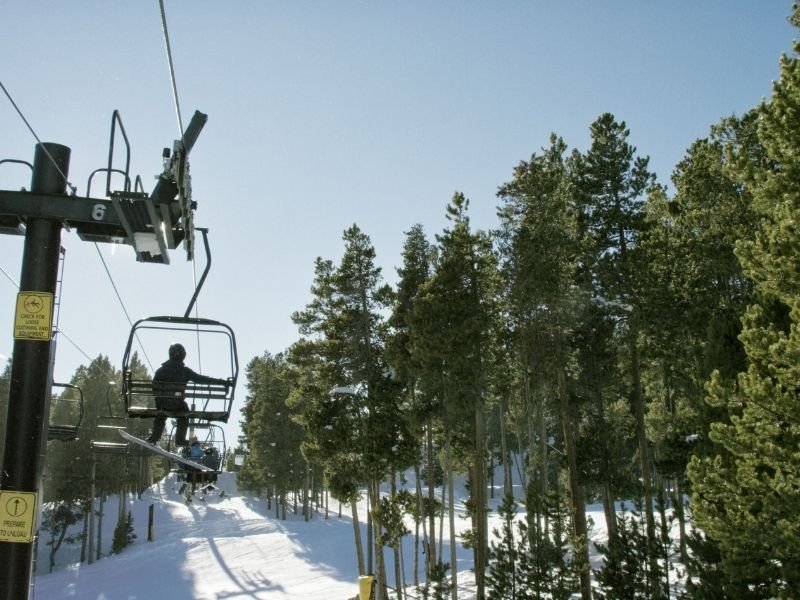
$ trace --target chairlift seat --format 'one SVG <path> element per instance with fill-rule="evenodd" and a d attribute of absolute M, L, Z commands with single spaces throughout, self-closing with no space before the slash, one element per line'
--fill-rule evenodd
<path fill-rule="evenodd" d="M 129 408 L 129 415 L 133 418 L 153 418 L 159 416 L 164 416 L 170 418 L 186 417 L 192 419 L 199 419 L 207 421 L 215 421 L 227 423 L 229 416 L 229 412 L 219 411 L 169 411 L 143 407 L 133 406 Z"/>
<path fill-rule="evenodd" d="M 48 440 L 50 441 L 55 440 L 64 442 L 68 441 L 72 441 L 76 439 L 79 431 L 79 426 L 55 425 L 50 425 L 48 428 Z"/>
<path fill-rule="evenodd" d="M 130 447 L 125 443 L 120 443 L 96 441 L 92 441 L 90 445 L 93 452 L 101 454 L 121 454 L 128 453 Z"/>
<path fill-rule="evenodd" d="M 183 396 L 186 404 L 190 407 L 190 411 L 175 411 L 156 408 L 155 401 L 156 395 L 153 390 L 153 383 L 149 380 L 138 380 L 126 379 L 126 390 L 129 400 L 128 409 L 128 416 L 135 418 L 153 418 L 157 416 L 164 416 L 172 418 L 183 417 L 205 421 L 216 421 L 227 422 L 230 414 L 231 398 L 232 393 L 227 386 L 221 384 L 187 383 Z"/>

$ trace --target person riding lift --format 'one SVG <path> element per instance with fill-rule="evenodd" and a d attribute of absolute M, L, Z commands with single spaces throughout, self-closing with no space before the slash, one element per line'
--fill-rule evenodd
<path fill-rule="evenodd" d="M 221 384 L 227 387 L 231 384 L 230 380 L 210 377 L 196 373 L 184 364 L 187 352 L 181 343 L 174 343 L 169 347 L 168 354 L 169 358 L 155 372 L 152 383 L 156 406 L 158 410 L 170 413 L 188 413 L 190 409 L 185 400 L 186 386 L 188 382 L 215 384 Z M 188 429 L 189 419 L 187 415 L 175 415 L 176 423 L 175 446 L 187 446 L 186 434 Z M 154 418 L 152 432 L 146 441 L 154 445 L 162 438 L 168 416 L 164 414 L 160 414 Z"/>

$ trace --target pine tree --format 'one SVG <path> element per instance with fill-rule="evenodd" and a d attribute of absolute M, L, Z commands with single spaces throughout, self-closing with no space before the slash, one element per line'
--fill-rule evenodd
<path fill-rule="evenodd" d="M 461 193 L 455 193 L 447 209 L 447 216 L 452 225 L 438 237 L 439 252 L 433 275 L 421 288 L 410 320 L 412 352 L 421 365 L 421 385 L 431 397 L 440 397 L 439 409 L 445 431 L 444 443 L 451 500 L 454 464 L 458 456 L 469 471 L 471 515 L 473 519 L 473 535 L 478 599 L 484 597 L 483 570 L 487 560 L 488 528 L 486 513 L 486 466 L 485 413 L 496 333 L 496 301 L 497 295 L 496 262 L 488 235 L 471 230 L 468 214 L 469 201 Z M 454 539 L 454 509 L 451 501 L 449 515 L 451 535 Z M 455 545 L 451 544 L 451 563 L 455 563 Z"/>
<path fill-rule="evenodd" d="M 642 526 L 641 513 L 628 514 L 623 505 L 623 511 L 618 516 L 616 537 L 609 539 L 608 544 L 596 544 L 598 550 L 604 555 L 602 568 L 594 572 L 601 591 L 597 597 L 613 599 L 622 598 L 633 600 L 638 599 L 644 600 L 654 597 L 649 593 L 648 576 L 650 563 L 647 536 Z"/>
<path fill-rule="evenodd" d="M 306 435 L 304 452 L 309 459 L 325 466 L 328 482 L 353 499 L 359 484 L 366 483 L 372 507 L 379 505 L 378 485 L 397 469 L 414 464 L 416 449 L 415 440 L 408 430 L 408 421 L 402 417 L 398 382 L 392 379 L 385 357 L 387 330 L 385 315 L 393 300 L 390 288 L 382 283 L 381 269 L 375 265 L 375 251 L 368 236 L 354 224 L 343 233 L 344 252 L 338 266 L 329 260 L 317 259 L 312 300 L 304 311 L 298 311 L 292 317 L 306 338 L 292 348 L 292 361 L 303 368 L 293 395 Z M 375 556 L 378 600 L 383 598 L 385 582 L 383 555 L 378 544 L 381 523 L 375 521 L 376 535 L 372 533 L 373 520 L 370 514 L 368 521 L 369 560 Z M 303 386 L 313 387 L 313 393 L 300 396 L 297 390 Z M 320 383 L 330 387 L 321 390 Z"/>
<path fill-rule="evenodd" d="M 133 516 L 131 511 L 126 511 L 124 517 L 119 519 L 114 531 L 111 552 L 114 554 L 119 554 L 136 539 L 133 523 Z"/>
<path fill-rule="evenodd" d="M 454 585 L 452 580 L 447 578 L 450 567 L 449 563 L 440 561 L 433 567 L 431 578 L 431 585 L 426 587 L 423 591 L 423 598 L 426 600 L 445 600 L 453 595 Z"/>
<path fill-rule="evenodd" d="M 687 573 L 685 588 L 685 593 L 679 597 L 695 600 L 715 600 L 726 597 L 726 588 L 730 589 L 730 584 L 722 567 L 722 559 L 719 546 L 716 542 L 707 538 L 700 529 L 694 529 L 687 539 L 688 552 L 684 563 Z M 747 590 L 742 590 L 744 596 Z"/>
<path fill-rule="evenodd" d="M 502 530 L 493 529 L 494 536 L 500 541 L 490 543 L 490 564 L 486 578 L 487 596 L 488 600 L 520 600 L 534 598 L 527 589 L 524 576 L 521 572 L 520 558 L 528 554 L 528 537 L 523 525 L 515 523 L 516 505 L 513 496 L 506 495 L 498 509 L 502 522 Z"/>
<path fill-rule="evenodd" d="M 248 394 L 243 411 L 244 419 L 242 425 L 244 435 L 249 451 L 249 457 L 239 473 L 238 482 L 241 488 L 257 492 L 264 491 L 275 494 L 276 503 L 284 510 L 281 514 L 285 519 L 286 495 L 290 492 L 301 488 L 304 482 L 305 460 L 301 454 L 302 429 L 293 419 L 287 403 L 290 394 L 291 384 L 288 366 L 282 354 L 273 356 L 265 352 L 263 356 L 252 359 L 247 367 Z"/>
<path fill-rule="evenodd" d="M 586 261 L 585 282 L 590 284 L 593 300 L 619 322 L 618 339 L 618 352 L 630 381 L 627 392 L 635 421 L 640 473 L 643 489 L 648 540 L 655 546 L 655 524 L 652 506 L 652 490 L 651 455 L 645 428 L 645 403 L 641 371 L 641 301 L 638 292 L 637 254 L 644 221 L 646 193 L 654 185 L 655 177 L 648 169 L 649 158 L 637 156 L 636 148 L 629 143 L 630 132 L 624 121 L 618 121 L 609 113 L 604 113 L 589 127 L 592 140 L 589 150 L 583 155 L 574 154 L 577 194 Z"/>
<path fill-rule="evenodd" d="M 647 360 L 643 369 L 643 384 L 648 401 L 646 422 L 648 438 L 652 443 L 656 474 L 670 491 L 679 525 L 680 554 L 685 562 L 688 558 L 688 515 L 683 506 L 688 489 L 685 474 L 691 456 L 707 454 L 713 450 L 707 433 L 711 422 L 725 417 L 722 411 L 705 403 L 705 386 L 711 372 L 717 369 L 724 381 L 731 381 L 745 366 L 744 348 L 738 338 L 743 310 L 753 298 L 753 284 L 745 275 L 734 251 L 738 239 L 751 237 L 757 226 L 752 195 L 753 184 L 740 172 L 765 168 L 769 163 L 757 134 L 758 112 L 753 110 L 740 117 L 728 116 L 712 127 L 707 137 L 693 142 L 672 174 L 676 193 L 671 199 L 663 189 L 650 192 L 645 225 L 640 241 L 639 295 L 642 318 L 642 351 Z M 698 567 L 698 573 L 710 572 L 714 566 Z M 715 542 L 706 539 L 705 546 Z"/>
<path fill-rule="evenodd" d="M 81 538 L 81 534 L 69 534 L 70 529 L 80 520 L 83 510 L 79 502 L 73 501 L 62 501 L 53 503 L 44 511 L 41 529 L 49 533 L 50 539 L 45 543 L 50 547 L 49 556 L 49 572 L 52 572 L 55 565 L 55 556 L 63 543 L 73 543 Z"/>
<path fill-rule="evenodd" d="M 391 329 L 386 348 L 387 361 L 402 389 L 403 412 L 409 422 L 410 430 L 419 444 L 424 440 L 424 451 L 417 453 L 422 464 L 415 466 L 417 490 L 416 499 L 418 503 L 416 513 L 423 514 L 422 480 L 428 480 L 428 502 L 431 506 L 435 501 L 435 483 L 424 475 L 427 471 L 433 473 L 438 465 L 434 449 L 434 421 L 436 414 L 433 398 L 421 391 L 418 382 L 420 375 L 420 366 L 413 355 L 411 345 L 410 320 L 419 290 L 430 276 L 433 251 L 421 225 L 415 225 L 407 232 L 402 254 L 403 264 L 397 271 L 399 279 L 395 293 L 394 305 L 389 322 Z M 431 567 L 437 562 L 436 533 L 434 513 L 425 514 L 428 518 L 427 539 L 423 541 L 425 548 L 426 582 L 431 580 Z M 414 581 L 418 584 L 419 539 L 420 519 L 415 519 Z"/>
<path fill-rule="evenodd" d="M 528 406 L 535 393 L 527 392 L 526 409 L 535 413 L 538 429 L 529 426 L 529 439 L 539 438 L 539 448 L 531 447 L 531 455 L 538 457 L 538 465 L 531 465 L 531 479 L 537 483 L 541 497 L 546 496 L 548 471 L 548 438 L 543 401 L 545 396 L 558 398 L 550 409 L 558 419 L 568 465 L 569 489 L 572 512 L 570 523 L 574 530 L 575 551 L 583 568 L 581 574 L 581 592 L 584 599 L 591 598 L 583 476 L 578 467 L 577 426 L 579 412 L 575 404 L 574 378 L 570 376 L 573 350 L 573 332 L 577 325 L 582 305 L 586 305 L 586 292 L 578 287 L 580 248 L 576 207 L 574 203 L 573 174 L 565 158 L 566 146 L 562 139 L 552 134 L 549 147 L 516 168 L 514 180 L 502 187 L 498 195 L 506 202 L 499 212 L 502 224 L 500 238 L 507 284 L 507 295 L 514 328 L 517 332 L 523 373 L 522 379 L 527 389 L 538 387 L 538 402 L 533 410 Z"/>
<path fill-rule="evenodd" d="M 552 525 L 550 534 L 542 541 L 541 551 L 544 559 L 550 562 L 549 578 L 545 575 L 545 591 L 555 600 L 569 600 L 582 591 L 584 572 L 589 569 L 585 556 L 574 549 L 581 548 L 581 543 L 586 544 L 584 540 L 576 539 L 575 529 L 571 522 L 572 508 L 570 501 L 563 493 L 556 489 L 549 492 L 545 500 L 545 507 Z M 527 521 L 529 528 L 533 526 L 528 516 Z M 587 539 L 590 532 L 587 526 Z"/>
<path fill-rule="evenodd" d="M 727 418 L 711 425 L 710 439 L 717 445 L 717 455 L 693 460 L 689 468 L 694 487 L 693 506 L 697 522 L 707 537 L 718 543 L 726 593 L 738 597 L 797 597 L 800 593 L 800 556 L 797 552 L 800 534 L 800 409 L 797 400 L 800 383 L 800 271 L 797 260 L 800 255 L 800 236 L 796 223 L 800 210 L 800 47 L 796 42 L 793 57 L 781 57 L 781 79 L 775 84 L 770 102 L 762 104 L 758 132 L 773 168 L 754 173 L 754 204 L 762 221 L 754 238 L 742 240 L 736 248 L 746 274 L 753 280 L 760 300 L 747 308 L 740 337 L 747 357 L 747 368 L 732 384 L 716 373 L 710 385 L 710 402 L 727 413 Z M 795 6 L 792 21 L 800 26 L 800 6 Z"/>
<path fill-rule="evenodd" d="M 556 385 L 553 336 L 561 316 L 560 296 L 572 275 L 570 256 L 576 254 L 573 242 L 575 229 L 564 193 L 567 177 L 565 161 L 566 143 L 560 138 L 551 134 L 550 145 L 514 168 L 514 178 L 499 189 L 498 196 L 502 203 L 498 210 L 500 228 L 496 236 L 499 248 L 505 288 L 503 299 L 508 321 L 507 345 L 516 391 L 509 399 L 509 413 L 520 437 L 528 440 L 528 476 L 538 486 L 540 495 L 547 495 L 549 464 L 547 440 L 554 430 L 558 412 L 557 407 L 547 403 L 546 399 L 554 397 Z"/>
<path fill-rule="evenodd" d="M 495 530 L 494 534 L 498 541 L 491 544 L 491 555 L 492 559 L 487 577 L 488 598 L 529 600 L 568 600 L 580 591 L 580 561 L 575 559 L 573 550 L 574 542 L 569 521 L 570 508 L 564 498 L 556 491 L 543 496 L 535 485 L 529 485 L 526 501 L 527 511 L 523 519 L 515 519 L 516 503 L 512 496 L 507 495 L 498 509 L 503 524 L 501 530 Z M 545 529 L 542 525 L 545 514 L 553 526 Z"/>

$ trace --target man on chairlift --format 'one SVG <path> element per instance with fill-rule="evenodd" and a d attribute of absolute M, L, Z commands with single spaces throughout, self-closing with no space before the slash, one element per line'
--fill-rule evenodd
<path fill-rule="evenodd" d="M 170 346 L 168 353 L 169 359 L 162 364 L 156 371 L 153 378 L 153 389 L 155 396 L 156 408 L 163 411 L 188 413 L 189 408 L 185 400 L 186 384 L 190 381 L 198 383 L 219 384 L 230 386 L 231 382 L 226 379 L 215 378 L 199 374 L 184 365 L 186 351 L 182 344 L 176 343 Z M 175 446 L 188 446 L 186 438 L 189 422 L 188 416 L 175 416 L 176 421 Z M 159 415 L 154 418 L 152 431 L 147 441 L 152 444 L 156 444 L 163 434 L 167 419 L 167 415 Z"/>

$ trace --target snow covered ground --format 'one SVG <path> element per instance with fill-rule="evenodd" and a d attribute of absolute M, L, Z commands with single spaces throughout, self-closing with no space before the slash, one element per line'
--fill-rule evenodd
<path fill-rule="evenodd" d="M 34 598 L 38 600 L 156 600 L 160 599 L 181 600 L 263 599 L 346 600 L 358 595 L 358 573 L 349 508 L 344 506 L 340 518 L 338 503 L 331 500 L 329 518 L 320 509 L 308 523 L 299 515 L 289 514 L 286 520 L 277 519 L 264 500 L 238 492 L 234 473 L 221 473 L 217 486 L 226 494 L 210 494 L 204 502 L 197 500 L 187 505 L 178 491 L 180 484 L 173 473 L 145 492 L 141 500 L 130 498 L 127 505 L 132 512 L 137 540 L 120 554 L 109 556 L 118 503 L 113 497 L 105 503 L 103 558 L 91 565 L 79 562 L 79 545 L 62 547 L 56 556 L 56 571 L 46 575 L 48 549 L 42 539 L 39 555 L 40 572 L 35 578 Z M 459 599 L 474 599 L 471 551 L 464 549 L 458 544 Z M 589 506 L 588 514 L 593 521 L 592 538 L 599 540 L 606 538 L 602 506 Z M 407 584 L 413 582 L 413 537 L 404 539 L 404 558 Z M 154 508 L 154 541 L 147 542 L 148 511 L 151 504 Z M 387 552 L 388 584 L 396 586 L 391 555 Z M 490 528 L 499 526 L 497 512 L 490 513 Z M 466 528 L 469 520 L 457 517 L 457 527 Z M 599 566 L 601 558 L 593 552 L 593 567 Z M 366 515 L 366 506 L 361 506 L 360 517 Z M 445 543 L 444 556 L 449 558 L 449 548 Z M 500 501 L 500 490 L 492 504 Z"/>

